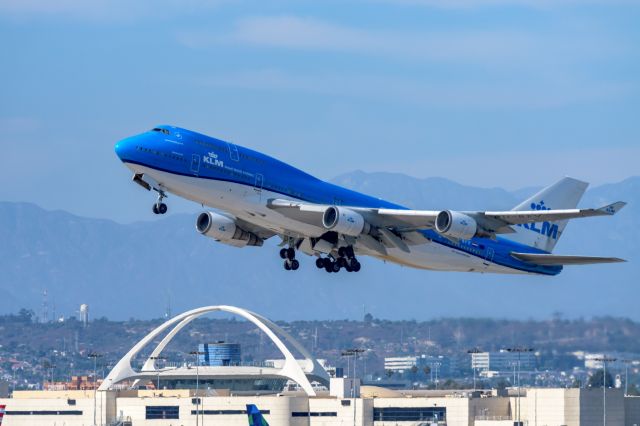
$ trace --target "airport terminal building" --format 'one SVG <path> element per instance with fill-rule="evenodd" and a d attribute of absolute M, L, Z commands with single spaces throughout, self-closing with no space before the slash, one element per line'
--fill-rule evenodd
<path fill-rule="evenodd" d="M 11 397 L 0 399 L 0 413 L 4 410 L 1 426 L 30 426 L 43 425 L 86 426 L 91 425 L 134 426 L 248 425 L 247 404 L 257 405 L 269 425 L 310 425 L 325 426 L 342 425 L 383 426 L 397 425 L 508 426 L 521 425 L 558 426 L 598 425 L 615 426 L 640 426 L 640 397 L 626 397 L 620 389 L 547 389 L 540 388 L 478 391 L 443 390 L 433 391 L 408 390 L 400 391 L 372 386 L 360 386 L 360 379 L 329 376 L 321 364 L 298 342 L 274 323 L 255 313 L 231 306 L 210 306 L 186 312 L 171 319 L 155 329 L 141 340 L 117 363 L 97 389 L 71 390 L 15 391 Z M 219 342 L 198 351 L 207 364 L 203 366 L 183 365 L 160 368 L 156 363 L 167 344 L 189 323 L 202 315 L 214 311 L 234 313 L 253 323 L 269 337 L 282 354 L 283 359 L 261 364 L 238 365 L 239 348 Z M 140 369 L 133 369 L 133 361 L 145 346 L 160 341 L 142 361 Z M 302 355 L 302 359 L 293 357 L 290 347 Z"/>

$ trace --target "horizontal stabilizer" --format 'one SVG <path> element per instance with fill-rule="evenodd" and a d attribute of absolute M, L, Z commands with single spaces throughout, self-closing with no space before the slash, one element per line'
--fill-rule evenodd
<path fill-rule="evenodd" d="M 609 263 L 626 262 L 626 260 L 613 257 L 599 257 L 583 256 L 563 255 L 543 254 L 521 253 L 512 252 L 511 256 L 519 260 L 540 265 L 552 266 L 555 265 L 579 265 L 586 264 Z"/>

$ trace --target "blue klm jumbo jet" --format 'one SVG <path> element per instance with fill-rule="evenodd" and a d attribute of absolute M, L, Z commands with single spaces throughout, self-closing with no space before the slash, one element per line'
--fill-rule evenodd
<path fill-rule="evenodd" d="M 276 235 L 282 238 L 280 254 L 288 271 L 299 268 L 296 251 L 316 257 L 316 266 L 329 272 L 358 272 L 361 266 L 355 255 L 366 255 L 412 267 L 433 270 L 554 275 L 559 273 L 564 265 L 623 261 L 617 258 L 555 255 L 551 253 L 562 234 L 569 219 L 593 216 L 615 215 L 626 203 L 618 202 L 596 209 L 576 209 L 577 205 L 589 184 L 567 177 L 542 190 L 509 211 L 435 211 L 413 210 L 325 182 L 289 165 L 261 153 L 191 131 L 171 126 L 160 126 L 141 134 L 121 140 L 114 146 L 117 155 L 133 173 L 133 181 L 159 195 L 152 211 L 157 214 L 165 214 L 168 208 L 163 201 L 169 192 L 217 210 L 201 212 L 196 221 L 196 231 L 220 242 L 238 247 L 262 245 L 264 240 Z"/>

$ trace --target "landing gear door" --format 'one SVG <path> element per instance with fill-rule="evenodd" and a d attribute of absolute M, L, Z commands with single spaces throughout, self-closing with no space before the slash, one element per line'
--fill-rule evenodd
<path fill-rule="evenodd" d="M 493 248 L 489 247 L 486 250 L 485 254 L 485 258 L 483 262 L 485 269 L 487 269 L 493 260 L 495 252 Z"/>
<path fill-rule="evenodd" d="M 192 157 L 191 168 L 191 172 L 196 175 L 199 173 L 200 161 L 200 156 L 196 154 L 193 154 Z"/>
<path fill-rule="evenodd" d="M 259 201 L 261 198 L 261 194 L 264 183 L 264 176 L 261 174 L 256 174 L 255 176 L 255 180 L 254 191 Z"/>

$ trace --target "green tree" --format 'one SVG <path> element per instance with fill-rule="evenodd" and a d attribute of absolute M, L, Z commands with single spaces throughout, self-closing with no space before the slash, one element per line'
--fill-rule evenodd
<path fill-rule="evenodd" d="M 604 377 L 604 369 L 599 369 L 590 377 L 588 383 L 589 387 L 594 388 L 599 388 L 603 387 L 603 377 L 606 381 L 606 387 L 613 387 L 613 381 L 612 377 L 609 372 L 606 373 L 606 377 Z"/>

